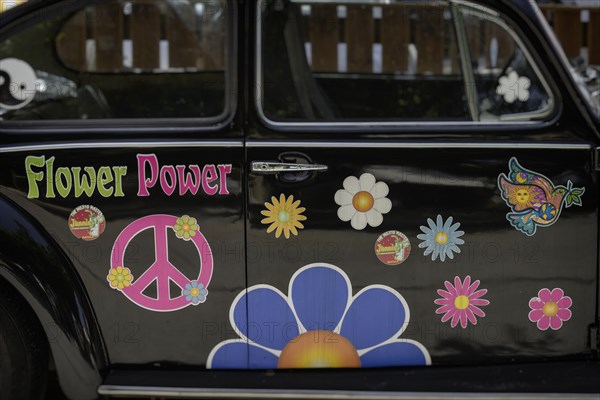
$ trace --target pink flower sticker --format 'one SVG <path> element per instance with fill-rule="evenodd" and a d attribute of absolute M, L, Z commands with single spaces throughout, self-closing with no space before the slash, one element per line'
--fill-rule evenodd
<path fill-rule="evenodd" d="M 562 327 L 564 321 L 568 321 L 572 315 L 570 308 L 572 304 L 572 299 L 568 296 L 564 296 L 564 291 L 559 288 L 554 288 L 551 292 L 549 288 L 544 288 L 538 291 L 538 297 L 533 298 L 528 302 L 531 309 L 529 313 L 529 321 L 537 323 L 537 328 L 543 331 L 548 329 L 557 330 Z"/>
<path fill-rule="evenodd" d="M 487 293 L 487 289 L 478 290 L 480 283 L 479 279 L 472 283 L 470 276 L 465 277 L 463 282 L 458 276 L 454 278 L 454 286 L 450 281 L 445 281 L 445 286 L 447 290 L 440 289 L 436 292 L 443 298 L 436 299 L 434 303 L 441 306 L 436 310 L 436 314 L 445 314 L 440 321 L 445 322 L 451 319 L 451 328 L 456 327 L 459 322 L 464 330 L 469 322 L 474 325 L 478 324 L 476 316 L 481 318 L 485 317 L 485 313 L 478 307 L 490 305 L 490 301 L 480 298 Z"/>

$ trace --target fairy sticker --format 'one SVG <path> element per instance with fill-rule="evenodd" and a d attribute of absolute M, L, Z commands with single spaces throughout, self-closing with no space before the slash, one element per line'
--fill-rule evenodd
<path fill-rule="evenodd" d="M 525 169 L 518 162 L 514 156 L 509 162 L 510 171 L 508 176 L 503 173 L 498 176 L 498 185 L 503 199 L 512 211 L 506 215 L 507 220 L 518 230 L 532 237 L 536 232 L 538 226 L 546 227 L 556 223 L 564 207 L 568 208 L 574 205 L 582 206 L 581 196 L 585 193 L 585 188 L 574 188 L 572 183 L 569 179 L 567 187 L 560 185 L 556 186 L 544 175 Z"/>
<path fill-rule="evenodd" d="M 151 215 L 139 219 L 130 224 L 120 233 L 113 246 L 111 257 L 111 268 L 107 276 L 110 287 L 121 292 L 134 303 L 143 308 L 154 311 L 165 312 L 178 310 L 191 305 L 195 306 L 206 301 L 208 293 L 208 287 L 213 273 L 213 256 L 207 240 L 201 232 L 196 219 L 186 215 L 179 217 L 168 215 Z M 140 233 L 149 229 L 154 232 L 155 262 L 144 272 L 136 279 L 125 264 L 125 252 L 132 239 Z M 169 261 L 168 246 L 168 237 L 170 232 L 178 239 L 184 240 L 192 243 L 200 258 L 200 262 L 198 275 L 190 279 L 186 276 L 174 265 Z M 155 281 L 157 290 L 155 298 L 142 293 Z M 170 282 L 175 283 L 182 291 L 172 294 Z"/>

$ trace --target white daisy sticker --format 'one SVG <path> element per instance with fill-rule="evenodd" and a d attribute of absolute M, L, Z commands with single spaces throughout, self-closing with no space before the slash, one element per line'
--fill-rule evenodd
<path fill-rule="evenodd" d="M 445 222 L 440 214 L 435 222 L 430 218 L 427 219 L 428 226 L 421 226 L 420 228 L 423 233 L 416 236 L 417 238 L 423 240 L 418 247 L 425 248 L 424 256 L 432 255 L 432 260 L 435 261 L 439 255 L 440 261 L 444 262 L 446 258 L 453 259 L 455 253 L 462 252 L 458 246 L 466 243 L 460 237 L 464 235 L 464 231 L 458 230 L 460 223 L 453 224 L 453 217 L 449 217 Z"/>
<path fill-rule="evenodd" d="M 517 100 L 524 102 L 528 100 L 530 96 L 529 89 L 531 85 L 530 79 L 526 77 L 520 77 L 517 72 L 513 71 L 506 76 L 502 76 L 499 80 L 499 84 L 496 90 L 497 94 L 504 97 L 504 99 L 507 103 L 512 104 Z"/>
<path fill-rule="evenodd" d="M 334 198 L 336 203 L 340 206 L 337 213 L 339 218 L 345 222 L 350 221 L 353 228 L 357 230 L 362 230 L 368 225 L 375 228 L 383 223 L 383 215 L 389 212 L 392 207 L 391 201 L 386 197 L 389 192 L 388 184 L 381 182 L 377 182 L 375 177 L 369 173 L 365 173 L 358 178 L 351 176 L 347 177 L 343 183 L 343 188 L 337 191 Z"/>

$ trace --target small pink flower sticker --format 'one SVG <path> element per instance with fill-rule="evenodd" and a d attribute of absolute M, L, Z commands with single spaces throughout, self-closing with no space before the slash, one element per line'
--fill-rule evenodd
<path fill-rule="evenodd" d="M 441 306 L 436 310 L 436 314 L 445 314 L 440 321 L 445 322 L 451 319 L 451 328 L 456 327 L 459 322 L 463 329 L 467 328 L 468 321 L 475 325 L 477 324 L 477 316 L 481 318 L 485 317 L 485 313 L 478 307 L 490 305 L 490 301 L 480 298 L 487 293 L 487 289 L 477 290 L 480 284 L 479 279 L 472 283 L 470 276 L 465 277 L 463 283 L 458 276 L 454 278 L 454 285 L 446 280 L 444 284 L 447 290 L 440 289 L 436 292 L 443 298 L 436 299 L 434 303 Z"/>
<path fill-rule="evenodd" d="M 544 288 L 538 291 L 538 297 L 533 298 L 528 302 L 531 309 L 529 313 L 529 321 L 537 323 L 537 328 L 545 332 L 549 327 L 553 330 L 557 330 L 561 328 L 564 321 L 568 321 L 571 317 L 572 313 L 569 309 L 572 304 L 572 299 L 568 296 L 564 296 L 564 291 L 559 288 L 554 288 L 551 292 L 548 288 Z"/>

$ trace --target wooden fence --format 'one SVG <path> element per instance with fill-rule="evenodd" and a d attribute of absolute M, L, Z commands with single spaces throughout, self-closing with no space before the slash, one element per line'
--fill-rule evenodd
<path fill-rule="evenodd" d="M 403 3 L 380 5 L 344 5 L 304 4 L 302 8 L 308 39 L 306 47 L 312 70 L 322 72 L 349 72 L 362 73 L 367 72 L 437 74 L 460 74 L 459 53 L 450 10 L 446 2 L 420 4 L 407 2 Z M 510 36 L 495 24 L 473 17 L 465 16 L 465 23 L 471 54 L 480 68 L 496 67 L 505 64 L 514 52 L 514 44 Z"/>
<path fill-rule="evenodd" d="M 133 0 L 128 2 L 112 2 L 91 7 L 76 14 L 64 27 L 57 40 L 57 52 L 65 63 L 74 68 L 101 72 L 120 71 L 124 68 L 162 70 L 179 68 L 220 69 L 224 68 L 226 47 L 226 9 L 208 9 L 220 3 L 210 0 L 193 4 L 181 2 L 177 9 L 164 3 L 150 0 Z M 426 4 L 406 3 L 379 5 L 347 4 L 343 5 L 316 3 L 300 4 L 303 28 L 307 35 L 305 47 L 311 69 L 318 72 L 452 74 L 460 73 L 460 65 L 451 16 L 446 2 L 431 2 Z M 600 7 L 588 8 L 545 4 L 542 9 L 556 32 L 568 56 L 587 55 L 591 64 L 600 64 Z M 465 17 L 472 55 L 480 67 L 502 66 L 513 53 L 513 42 L 496 24 L 482 22 L 477 18 Z"/>
<path fill-rule="evenodd" d="M 301 6 L 308 34 L 307 53 L 313 71 L 366 72 L 377 72 L 392 73 L 399 72 L 455 74 L 460 70 L 455 37 L 448 9 L 444 3 L 414 4 L 416 3 L 377 5 L 329 5 L 312 3 Z M 586 7 L 555 5 L 542 5 L 542 9 L 569 57 L 583 56 L 587 63 L 600 65 L 600 7 Z M 501 66 L 511 57 L 514 49 L 514 41 L 495 24 L 484 22 L 466 15 L 465 22 L 472 57 L 481 68 Z"/>
<path fill-rule="evenodd" d="M 567 56 L 571 58 L 587 54 L 587 63 L 590 64 L 600 65 L 600 6 L 594 7 L 584 7 L 550 4 L 552 5 L 540 5 L 541 8 L 554 30 Z"/>
<path fill-rule="evenodd" d="M 194 4 L 180 2 L 176 8 L 168 6 L 164 3 L 150 0 L 136 0 L 125 3 L 111 2 L 90 7 L 75 14 L 57 37 L 57 52 L 65 64 L 76 69 L 101 72 L 120 71 L 126 68 L 150 70 L 163 70 L 177 68 L 224 69 L 226 49 L 225 41 L 227 25 L 227 11 L 223 9 L 215 9 L 215 4 L 220 4 L 213 0 Z"/>

